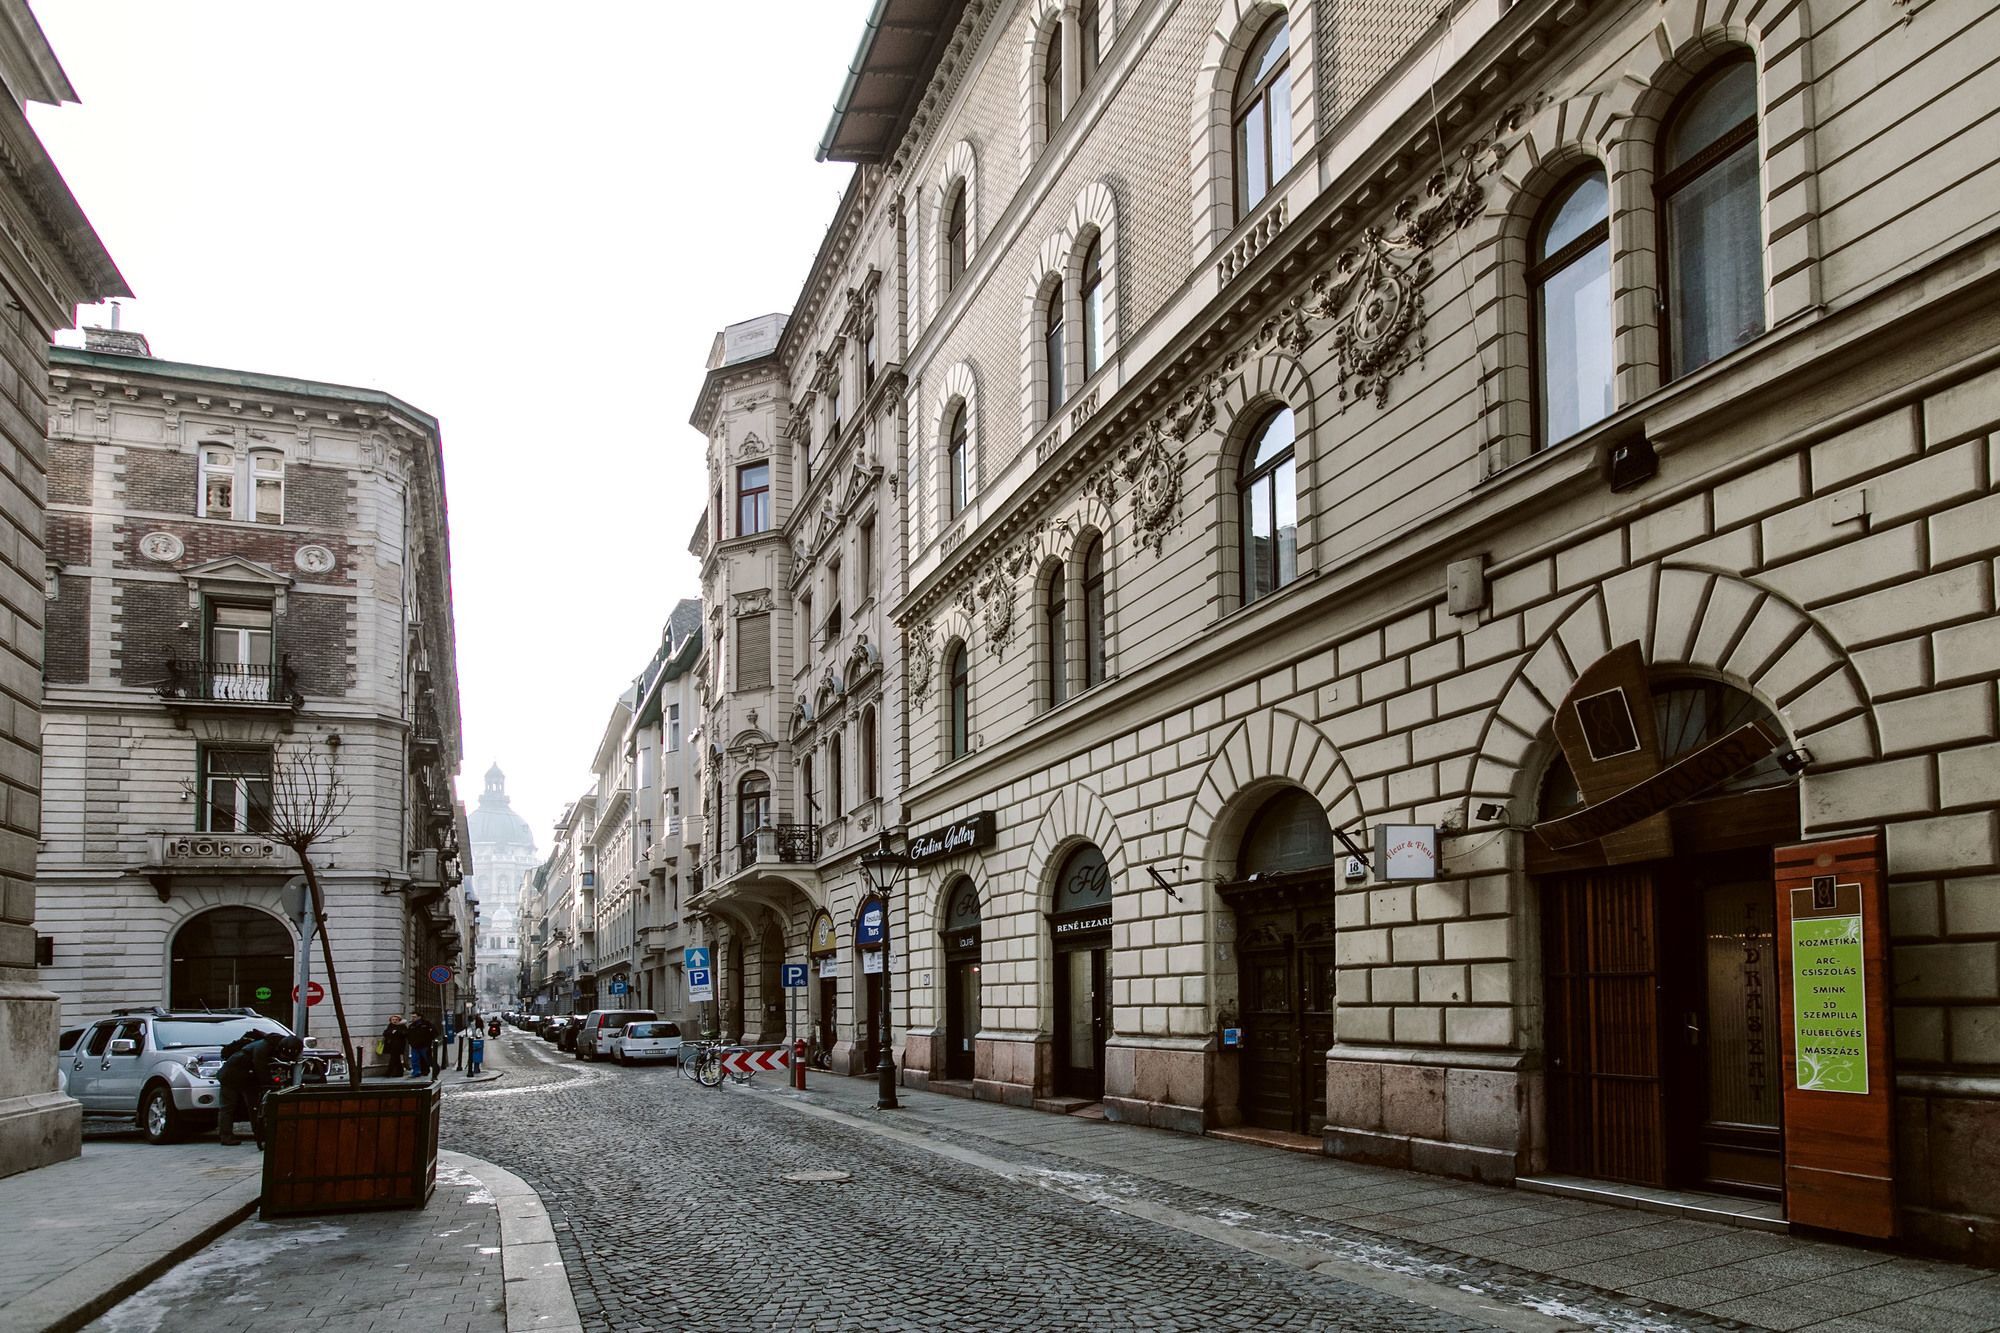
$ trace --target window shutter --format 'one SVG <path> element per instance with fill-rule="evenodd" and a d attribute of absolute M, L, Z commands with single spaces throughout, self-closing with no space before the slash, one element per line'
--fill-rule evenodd
<path fill-rule="evenodd" d="M 768 688 L 772 681 L 770 641 L 770 615 L 765 613 L 737 617 L 736 688 L 741 689 Z"/>

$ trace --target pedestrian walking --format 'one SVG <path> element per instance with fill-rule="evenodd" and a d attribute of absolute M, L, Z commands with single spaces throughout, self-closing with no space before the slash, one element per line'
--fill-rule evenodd
<path fill-rule="evenodd" d="M 436 1047 L 438 1036 L 437 1028 L 421 1011 L 408 1027 L 410 1073 L 411 1077 L 434 1076 Z"/>
<path fill-rule="evenodd" d="M 485 1039 L 477 1028 L 472 1028 L 467 1041 L 466 1074 L 468 1079 L 482 1072 Z"/>
<path fill-rule="evenodd" d="M 384 1057 L 390 1077 L 403 1077 L 405 1072 L 404 1059 L 409 1046 L 409 1030 L 400 1014 L 393 1014 L 376 1044 L 377 1054 Z"/>

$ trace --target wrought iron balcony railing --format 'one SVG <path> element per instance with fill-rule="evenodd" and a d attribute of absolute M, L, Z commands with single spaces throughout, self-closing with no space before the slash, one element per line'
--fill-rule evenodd
<path fill-rule="evenodd" d="M 777 825 L 765 827 L 742 839 L 738 846 L 738 870 L 747 869 L 761 861 L 800 864 L 810 864 L 817 860 L 816 831 L 812 825 Z"/>
<path fill-rule="evenodd" d="M 171 702 L 227 705 L 274 706 L 298 710 L 304 703 L 297 676 L 286 654 L 276 666 L 256 664 L 189 662 L 171 658 L 167 664 L 165 678 L 157 688 L 161 697 Z"/>

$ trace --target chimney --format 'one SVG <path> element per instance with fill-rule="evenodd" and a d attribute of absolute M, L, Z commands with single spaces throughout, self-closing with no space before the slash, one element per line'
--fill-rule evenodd
<path fill-rule="evenodd" d="M 144 335 L 135 331 L 91 326 L 85 328 L 85 351 L 140 357 L 151 357 L 149 345 Z"/>

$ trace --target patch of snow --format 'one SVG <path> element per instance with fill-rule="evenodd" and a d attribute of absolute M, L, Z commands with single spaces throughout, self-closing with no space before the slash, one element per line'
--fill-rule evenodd
<path fill-rule="evenodd" d="M 347 1227 L 326 1222 L 294 1227 L 259 1222 L 250 1224 L 169 1270 L 163 1277 L 105 1313 L 100 1320 L 109 1333 L 160 1333 L 161 1329 L 186 1327 L 185 1321 L 168 1322 L 179 1301 L 220 1283 L 237 1285 L 256 1280 L 259 1270 L 295 1250 L 340 1239 L 347 1234 Z M 256 1299 L 240 1292 L 230 1299 Z"/>

